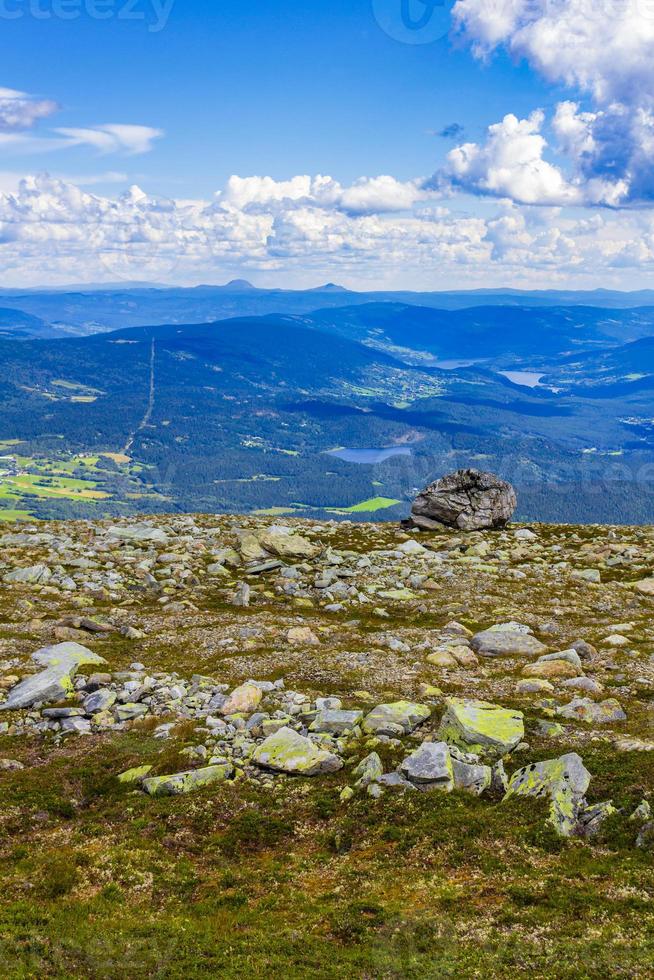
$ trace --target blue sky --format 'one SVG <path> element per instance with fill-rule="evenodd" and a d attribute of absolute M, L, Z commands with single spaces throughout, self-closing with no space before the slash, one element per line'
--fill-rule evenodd
<path fill-rule="evenodd" d="M 308 285 L 324 277 L 356 285 L 440 287 L 444 285 L 642 285 L 652 270 L 651 169 L 654 21 L 643 17 L 638 0 L 624 0 L 613 19 L 578 18 L 584 0 L 562 0 L 554 20 L 545 0 L 459 0 L 455 7 L 429 7 L 430 0 L 408 0 L 411 17 L 425 16 L 426 28 L 412 32 L 402 25 L 401 0 L 250 0 L 1 0 L 0 21 L 4 42 L 0 86 L 0 252 L 6 283 L 127 276 L 137 264 L 148 278 L 216 281 L 235 273 L 265 284 Z M 272 178 L 265 183 L 228 184 L 232 178 Z M 36 186 L 20 184 L 22 177 L 46 174 Z M 314 182 L 319 175 L 333 178 L 328 188 Z M 92 255 L 80 251 L 82 242 L 94 241 Z M 631 41 L 621 47 L 621 26 Z"/>
<path fill-rule="evenodd" d="M 232 174 L 268 174 L 281 180 L 298 173 L 328 173 L 345 182 L 366 174 L 391 173 L 402 179 L 431 174 L 449 143 L 433 135 L 452 123 L 463 125 L 468 138 L 479 138 L 487 125 L 510 111 L 521 113 L 552 100 L 537 77 L 502 54 L 483 66 L 465 49 L 457 50 L 447 41 L 415 46 L 392 39 L 379 27 L 370 1 L 254 0 L 246 4 L 237 0 L 176 0 L 163 30 L 151 34 L 144 20 L 95 20 L 82 12 L 77 20 L 37 20 L 29 16 L 2 24 L 6 45 L 3 52 L 2 85 L 55 99 L 61 106 L 57 126 L 91 126 L 106 121 L 148 125 L 166 132 L 147 159 L 124 161 L 120 167 L 152 192 L 186 196 L 209 195 Z M 63 155 L 44 155 L 36 162 L 56 172 L 90 175 L 98 173 L 98 156 L 77 149 Z M 158 22 L 148 0 L 140 0 L 134 13 L 147 14 L 152 27 Z M 13 157 L 18 169 L 33 167 L 33 157 L 28 154 Z"/>

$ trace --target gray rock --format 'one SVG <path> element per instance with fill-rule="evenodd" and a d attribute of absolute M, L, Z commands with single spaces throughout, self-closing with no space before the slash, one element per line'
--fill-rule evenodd
<path fill-rule="evenodd" d="M 316 717 L 310 726 L 310 731 L 318 733 L 327 733 L 339 735 L 354 728 L 360 722 L 363 717 L 363 712 L 359 710 L 322 710 Z"/>
<path fill-rule="evenodd" d="M 106 660 L 76 642 L 67 642 L 37 650 L 32 656 L 32 660 L 46 668 L 41 672 L 26 678 L 12 689 L 7 700 L 0 705 L 0 710 L 11 710 L 28 707 L 40 703 L 49 703 L 63 700 L 74 691 L 74 677 L 79 667 L 84 664 L 105 664 Z"/>
<path fill-rule="evenodd" d="M 598 724 L 606 724 L 626 720 L 627 716 L 617 699 L 609 698 L 597 704 L 588 698 L 577 697 L 566 705 L 557 708 L 556 714 L 567 719 L 576 720 Z"/>
<path fill-rule="evenodd" d="M 365 718 L 363 724 L 364 731 L 371 734 L 394 736 L 408 734 L 431 716 L 431 708 L 426 705 L 405 701 L 399 701 L 391 703 L 381 704 L 375 707 Z"/>
<path fill-rule="evenodd" d="M 453 758 L 452 762 L 455 788 L 465 790 L 479 796 L 492 785 L 493 771 L 490 766 L 478 764 L 470 764 Z"/>
<path fill-rule="evenodd" d="M 581 672 L 583 668 L 581 660 L 576 650 L 571 648 L 566 650 L 550 654 L 543 655 L 538 657 L 537 662 L 545 662 L 561 660 L 569 663 Z"/>
<path fill-rule="evenodd" d="M 412 506 L 411 519 L 415 526 L 431 529 L 444 525 L 466 530 L 503 527 L 510 519 L 517 505 L 517 498 L 512 486 L 493 474 L 473 469 L 463 469 L 443 477 L 430 485 L 418 495 Z"/>
<path fill-rule="evenodd" d="M 116 700 L 116 694 L 112 691 L 105 689 L 101 689 L 87 696 L 83 703 L 84 710 L 89 714 L 94 714 L 112 707 Z"/>
<path fill-rule="evenodd" d="M 127 526 L 113 526 L 108 529 L 107 536 L 114 539 L 137 544 L 148 543 L 167 545 L 169 540 L 168 535 L 162 530 L 146 524 L 131 524 Z"/>
<path fill-rule="evenodd" d="M 117 721 L 122 722 L 133 720 L 143 716 L 148 713 L 149 707 L 143 704 L 134 702 L 130 702 L 117 706 L 112 710 Z"/>
<path fill-rule="evenodd" d="M 39 585 L 47 583 L 52 577 L 52 572 L 48 567 L 42 564 L 38 564 L 33 566 L 16 569 L 6 574 L 3 579 L 6 583 L 29 584 Z"/>
<path fill-rule="evenodd" d="M 544 654 L 547 650 L 546 646 L 529 633 L 525 633 L 514 630 L 497 630 L 492 628 L 476 634 L 471 641 L 471 645 L 474 651 L 485 657 L 516 656 L 525 656 L 532 657 Z"/>
<path fill-rule="evenodd" d="M 414 784 L 427 785 L 431 788 L 437 788 L 449 792 L 454 786 L 453 764 L 450 755 L 449 748 L 445 742 L 425 742 L 401 763 L 399 770 L 402 775 Z"/>

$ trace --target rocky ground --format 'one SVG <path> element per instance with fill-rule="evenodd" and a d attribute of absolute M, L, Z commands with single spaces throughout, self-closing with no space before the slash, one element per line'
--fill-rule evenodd
<path fill-rule="evenodd" d="M 0 536 L 0 957 L 3 977 L 244 976 L 278 968 L 293 977 L 498 977 L 526 969 L 536 977 L 651 977 L 654 948 L 654 822 L 654 528 L 522 526 L 487 532 L 404 531 L 394 526 L 178 516 L 148 521 L 13 525 Z"/>

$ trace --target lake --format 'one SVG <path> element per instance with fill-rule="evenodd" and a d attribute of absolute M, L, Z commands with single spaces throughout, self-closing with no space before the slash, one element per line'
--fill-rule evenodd
<path fill-rule="evenodd" d="M 500 371 L 499 373 L 515 384 L 532 388 L 538 386 L 541 378 L 544 377 L 544 374 L 530 371 Z"/>
<path fill-rule="evenodd" d="M 409 456 L 413 453 L 409 447 L 403 446 L 393 447 L 371 449 L 341 449 L 329 451 L 328 454 L 348 462 L 358 463 L 373 464 L 379 463 L 391 457 L 400 455 L 405 456 Z"/>

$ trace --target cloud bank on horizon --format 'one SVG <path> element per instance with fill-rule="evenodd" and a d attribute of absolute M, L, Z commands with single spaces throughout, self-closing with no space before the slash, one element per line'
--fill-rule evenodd
<path fill-rule="evenodd" d="M 75 279 L 145 278 L 192 282 L 228 274 L 255 273 L 270 283 L 276 275 L 297 284 L 338 276 L 349 285 L 433 288 L 508 284 L 524 286 L 620 284 L 654 266 L 654 4 L 636 0 L 457 0 L 452 10 L 453 34 L 481 63 L 503 52 L 524 63 L 562 94 L 551 112 L 536 105 L 524 119 L 511 112 L 488 126 L 484 139 L 462 143 L 462 126 L 449 127 L 447 137 L 455 143 L 433 175 L 404 181 L 390 175 L 365 176 L 345 184 L 327 175 L 296 175 L 280 181 L 267 176 L 232 176 L 210 201 L 154 197 L 135 186 L 117 198 L 89 193 L 79 182 L 42 175 L 25 177 L 0 195 L 0 250 L 5 284 L 34 284 Z M 84 148 L 98 155 L 145 155 L 153 150 L 164 132 L 146 125 L 106 123 L 85 127 L 55 127 L 50 120 L 60 109 L 55 100 L 0 87 L 0 153 L 42 153 Z"/>

